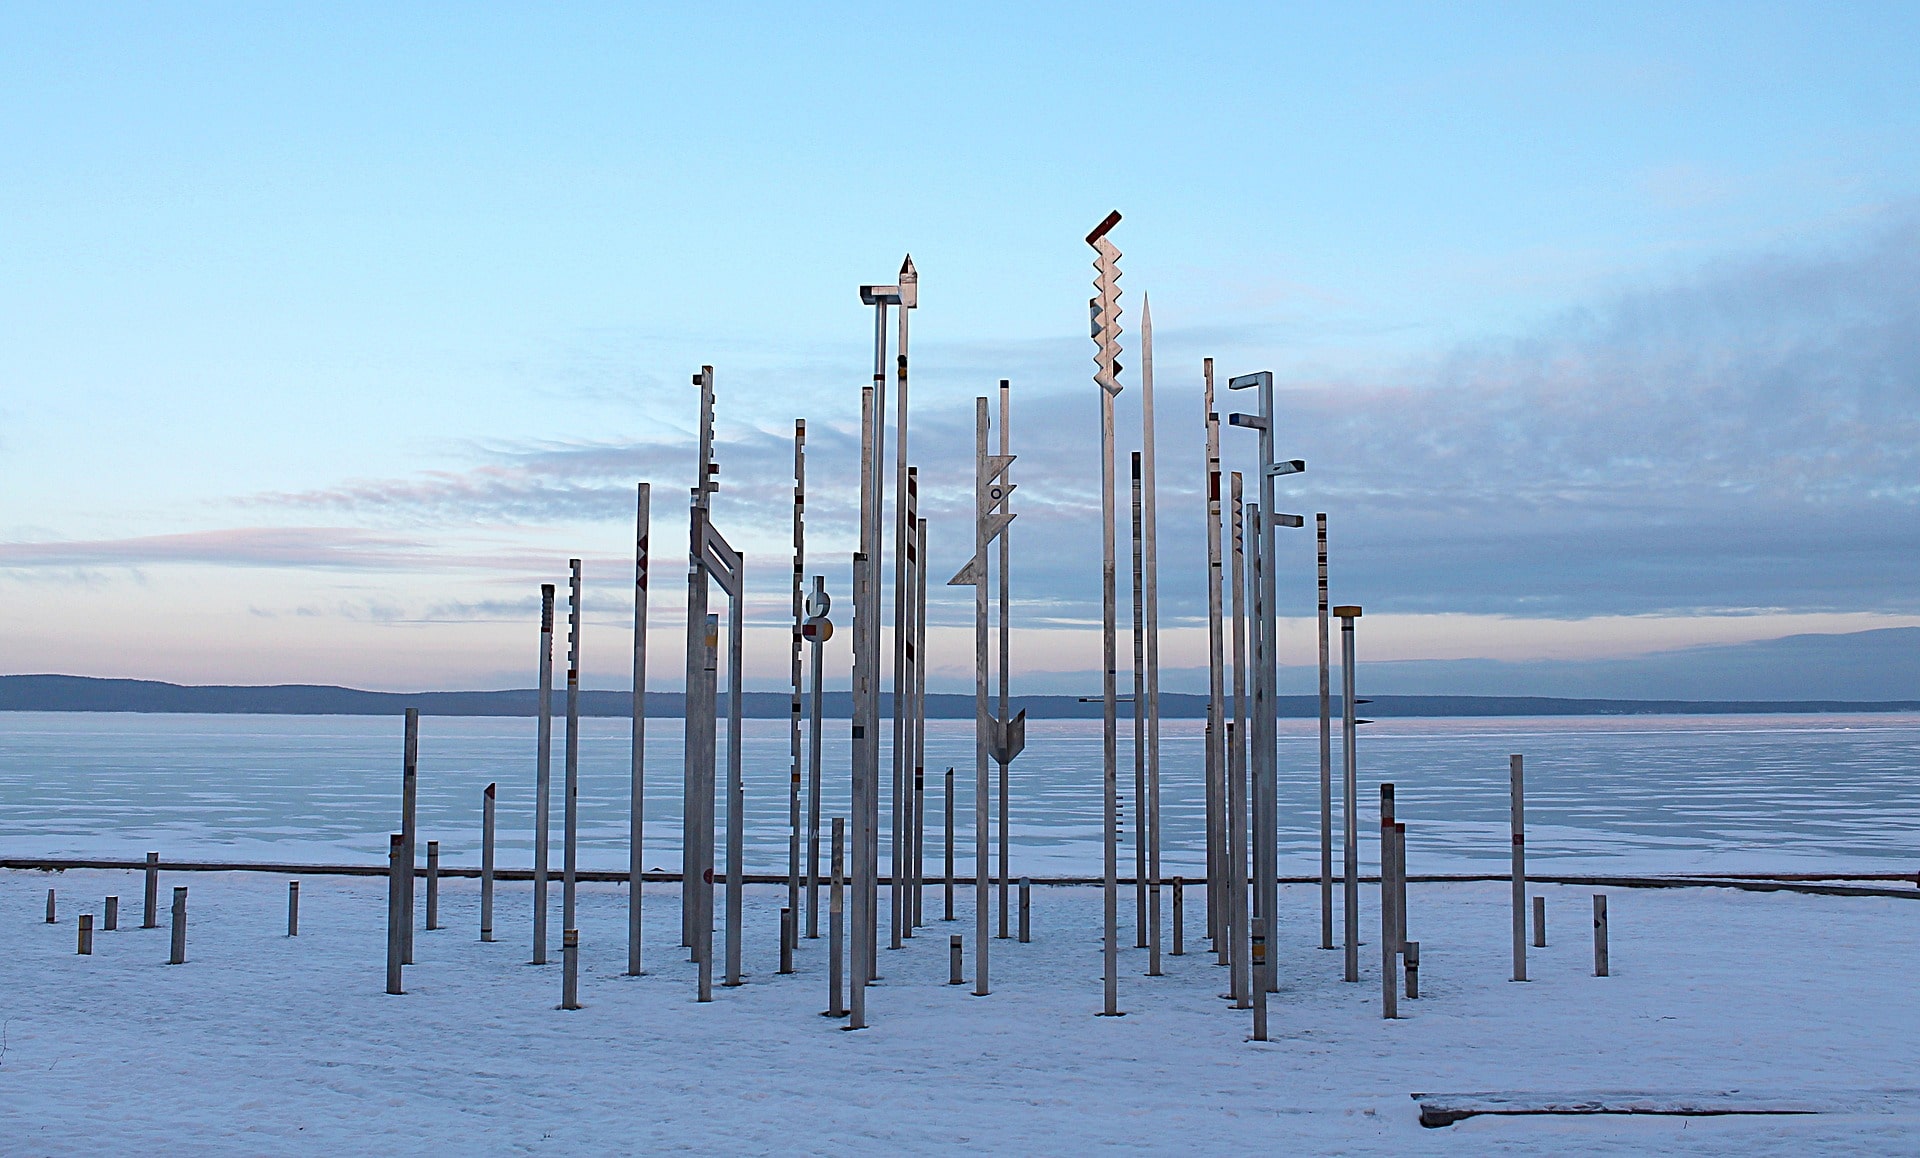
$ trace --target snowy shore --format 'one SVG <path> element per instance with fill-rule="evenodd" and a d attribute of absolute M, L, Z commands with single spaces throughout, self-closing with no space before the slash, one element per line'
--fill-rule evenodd
<path fill-rule="evenodd" d="M 969 891 L 954 924 L 936 921 L 901 952 L 882 951 L 883 980 L 869 992 L 870 1030 L 849 1034 L 825 1016 L 826 941 L 803 943 L 796 977 L 774 974 L 779 888 L 754 888 L 748 897 L 748 985 L 696 1005 L 672 886 L 648 886 L 648 977 L 624 977 L 624 887 L 582 886 L 583 1010 L 558 1012 L 559 966 L 528 967 L 528 886 L 501 886 L 495 945 L 477 942 L 477 883 L 445 881 L 442 931 L 420 933 L 404 997 L 383 994 L 384 881 L 336 877 L 304 879 L 301 937 L 284 937 L 284 877 L 196 872 L 162 880 L 191 887 L 188 964 L 165 967 L 166 931 L 140 929 L 138 873 L 0 871 L 0 1153 L 771 1153 L 1263 1149 L 1294 1153 L 1913 1153 L 1920 1139 L 1920 1021 L 1909 980 L 1920 942 L 1920 904 L 1908 899 L 1737 893 L 1722 889 L 1610 890 L 1613 977 L 1592 978 L 1586 889 L 1537 886 L 1549 900 L 1551 945 L 1533 951 L 1532 982 L 1507 982 L 1507 897 L 1499 884 L 1414 885 L 1409 933 L 1422 942 L 1422 998 L 1381 1021 L 1377 959 L 1363 951 L 1364 983 L 1339 981 L 1339 954 L 1317 950 L 1317 889 L 1284 888 L 1272 1043 L 1248 1043 L 1248 1016 L 1218 998 L 1225 976 L 1200 949 L 1198 896 L 1189 896 L 1188 957 L 1166 958 L 1167 977 L 1145 978 L 1145 950 L 1122 954 L 1122 1018 L 1100 1018 L 1099 890 L 1035 889 L 1033 944 L 995 940 L 992 996 L 946 985 L 948 933 L 973 934 Z M 1793 1117 L 1476 1117 L 1437 1131 L 1420 1128 L 1413 1092 L 1619 1092 L 1684 1095 L 1740 1090 L 1753 1099 L 1818 1103 L 1833 1112 Z M 121 897 L 121 931 L 98 933 L 93 957 L 75 955 L 75 917 Z M 58 925 L 42 922 L 47 887 L 62 898 Z"/>

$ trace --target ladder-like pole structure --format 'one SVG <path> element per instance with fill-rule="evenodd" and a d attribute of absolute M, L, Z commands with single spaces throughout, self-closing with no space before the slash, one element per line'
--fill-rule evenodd
<path fill-rule="evenodd" d="M 1103 775 L 1104 805 L 1104 1016 L 1118 1016 L 1118 871 L 1117 690 L 1115 556 L 1115 460 L 1114 397 L 1120 392 L 1119 251 L 1107 236 L 1122 216 L 1113 210 L 1085 239 L 1095 251 L 1096 293 L 1090 304 L 1092 337 L 1096 345 L 1094 381 L 1101 389 L 1102 619 Z"/>

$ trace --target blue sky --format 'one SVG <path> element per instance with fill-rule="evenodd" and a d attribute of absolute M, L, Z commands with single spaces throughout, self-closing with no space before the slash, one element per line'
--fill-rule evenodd
<path fill-rule="evenodd" d="M 1087 228 L 1118 206 L 1131 347 L 1142 292 L 1152 293 L 1157 334 L 1169 666 L 1198 659 L 1197 370 L 1207 354 L 1227 373 L 1271 367 L 1282 385 L 1283 445 L 1312 464 L 1288 501 L 1334 523 L 1336 595 L 1368 605 L 1366 651 L 1384 660 L 1584 660 L 1793 634 L 1920 624 L 1912 583 L 1920 396 L 1920 9 L 1909 5 L 1623 5 L 867 7 L 143 6 L 0 5 L 0 668 L 205 681 L 316 681 L 399 688 L 525 683 L 536 585 L 588 559 L 590 683 L 621 682 L 632 482 L 656 483 L 656 525 L 677 523 L 691 472 L 689 371 L 717 366 L 726 483 L 715 517 L 749 551 L 755 676 L 783 678 L 785 434 L 799 415 L 814 428 L 815 558 L 844 592 L 853 438 L 871 324 L 854 291 L 916 258 L 915 451 L 928 481 L 938 579 L 969 553 L 957 524 L 973 395 L 1013 378 L 1023 518 L 1015 524 L 1025 667 L 1035 688 L 1071 687 L 1094 664 L 1097 579 Z M 932 611 L 943 678 L 963 681 L 958 602 Z M 1307 545 L 1288 543 L 1282 603 L 1311 612 Z M 673 632 L 677 580 L 656 584 L 656 623 Z M 1283 645 L 1310 663 L 1311 622 L 1298 619 Z"/>

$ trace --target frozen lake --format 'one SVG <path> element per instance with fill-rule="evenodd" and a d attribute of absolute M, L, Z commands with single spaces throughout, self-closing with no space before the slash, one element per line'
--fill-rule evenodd
<path fill-rule="evenodd" d="M 1920 866 L 1920 714 L 1918 715 L 1389 719 L 1363 729 L 1360 748 L 1362 859 L 1372 862 L 1379 782 L 1395 781 L 1414 871 L 1482 870 L 1506 863 L 1507 754 L 1527 756 L 1530 864 L 1544 871 L 1911 871 Z M 173 858 L 381 863 L 399 812 L 401 725 L 399 717 L 0 713 L 0 855 L 137 857 L 151 848 Z M 498 781 L 502 865 L 530 863 L 535 744 L 532 719 L 427 717 L 422 724 L 419 807 L 422 839 L 438 839 L 449 864 L 477 863 L 482 788 Z M 1098 721 L 1032 721 L 1027 751 L 1012 767 L 1013 871 L 1017 874 L 1094 874 L 1100 867 L 1100 726 Z M 629 728 L 624 720 L 582 721 L 580 806 L 583 868 L 625 869 Z M 749 870 L 785 871 L 788 755 L 784 721 L 746 721 Z M 1163 724 L 1164 872 L 1197 875 L 1201 862 L 1201 723 L 1184 719 Z M 1317 724 L 1281 721 L 1282 873 L 1317 871 Z M 681 722 L 658 718 L 648 726 L 647 865 L 679 868 Z M 939 860 L 942 772 L 957 768 L 962 872 L 970 869 L 972 738 L 969 721 L 930 721 L 927 748 L 930 863 Z M 845 812 L 847 723 L 827 721 L 825 817 Z M 562 727 L 555 723 L 553 827 L 561 822 Z M 1130 841 L 1132 756 L 1123 727 L 1121 778 Z"/>

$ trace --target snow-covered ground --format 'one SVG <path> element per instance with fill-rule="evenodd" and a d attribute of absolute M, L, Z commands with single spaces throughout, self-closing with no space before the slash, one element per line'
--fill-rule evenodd
<path fill-rule="evenodd" d="M 1502 885 L 1414 885 L 1409 932 L 1423 943 L 1422 995 L 1393 1023 L 1379 1018 L 1378 957 L 1366 947 L 1364 984 L 1339 981 L 1339 954 L 1317 950 L 1317 889 L 1285 888 L 1272 1043 L 1248 1043 L 1249 1017 L 1218 998 L 1225 976 L 1204 954 L 1167 959 L 1167 977 L 1146 979 L 1144 950 L 1123 953 L 1122 1018 L 1100 1018 L 1099 890 L 1035 889 L 1033 944 L 994 941 L 993 996 L 947 985 L 948 933 L 973 933 L 969 909 L 881 959 L 885 979 L 870 990 L 871 1029 L 850 1034 L 825 1017 L 826 941 L 804 943 L 796 977 L 774 974 L 779 888 L 756 889 L 748 899 L 750 984 L 696 1005 L 671 885 L 648 888 L 648 977 L 624 977 L 624 888 L 582 886 L 583 1010 L 558 1012 L 560 966 L 528 967 L 528 886 L 502 885 L 495 945 L 477 942 L 477 883 L 444 883 L 444 931 L 420 934 L 404 997 L 384 994 L 384 881 L 366 878 L 305 878 L 300 938 L 284 938 L 285 879 L 257 874 L 175 874 L 162 882 L 190 886 L 189 963 L 168 968 L 166 929 L 139 931 L 139 874 L 0 872 L 0 1154 L 821 1152 L 958 1150 L 1072 1154 L 1097 1149 L 1297 1153 L 1920 1153 L 1920 1009 L 1911 988 L 1920 948 L 1920 902 L 1716 890 L 1611 890 L 1613 977 L 1591 977 L 1588 891 L 1548 886 L 1552 945 L 1532 951 L 1533 982 L 1508 982 L 1506 891 Z M 1831 1105 L 1837 1112 L 1801 1117 L 1635 1118 L 1476 1118 L 1439 1131 L 1418 1126 L 1414 1091 L 1701 1094 L 1734 1089 Z M 122 931 L 98 934 L 93 957 L 75 955 L 75 916 L 119 895 Z M 47 887 L 60 891 L 60 923 L 42 923 Z"/>

